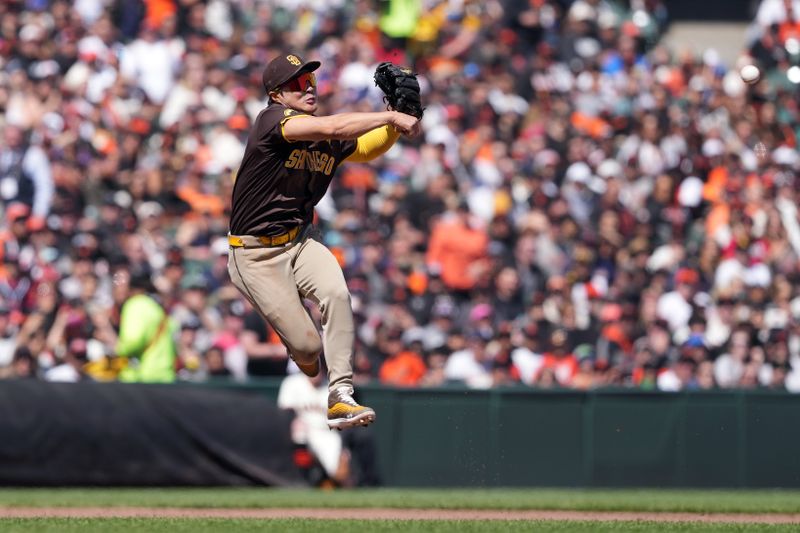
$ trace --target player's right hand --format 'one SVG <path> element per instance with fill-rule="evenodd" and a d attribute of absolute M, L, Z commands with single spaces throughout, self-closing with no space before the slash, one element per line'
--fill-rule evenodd
<path fill-rule="evenodd" d="M 416 136 L 420 130 L 419 119 L 411 115 L 398 112 L 392 112 L 392 125 L 402 134 L 408 136 Z"/>

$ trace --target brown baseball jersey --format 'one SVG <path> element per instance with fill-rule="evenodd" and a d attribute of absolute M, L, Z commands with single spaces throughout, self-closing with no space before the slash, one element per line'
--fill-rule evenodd
<path fill-rule="evenodd" d="M 273 102 L 259 114 L 251 130 L 233 190 L 230 229 L 232 235 L 248 235 L 269 236 L 280 235 L 299 225 L 311 223 L 315 206 L 324 195 L 339 164 L 356 150 L 356 140 L 288 141 L 284 137 L 281 129 L 285 121 L 305 114 Z"/>

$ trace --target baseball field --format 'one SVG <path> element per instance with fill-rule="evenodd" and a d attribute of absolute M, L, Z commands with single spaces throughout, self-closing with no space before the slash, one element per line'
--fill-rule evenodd
<path fill-rule="evenodd" d="M 239 532 L 256 531 L 341 532 L 365 531 L 374 532 L 407 531 L 458 532 L 467 531 L 576 531 L 580 532 L 615 531 L 625 532 L 654 531 L 682 532 L 797 531 L 800 526 L 800 491 L 656 490 L 496 489 L 385 489 L 329 491 L 270 489 L 175 489 L 0 489 L 0 529 L 3 533 L 42 531 L 65 532 L 194 532 L 198 531 Z"/>

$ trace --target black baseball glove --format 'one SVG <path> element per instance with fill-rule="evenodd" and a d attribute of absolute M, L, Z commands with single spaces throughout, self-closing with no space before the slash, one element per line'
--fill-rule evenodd
<path fill-rule="evenodd" d="M 375 83 L 385 94 L 384 99 L 391 109 L 420 118 L 423 114 L 419 84 L 415 75 L 409 68 L 401 67 L 389 62 L 382 62 L 377 66 L 374 76 Z"/>

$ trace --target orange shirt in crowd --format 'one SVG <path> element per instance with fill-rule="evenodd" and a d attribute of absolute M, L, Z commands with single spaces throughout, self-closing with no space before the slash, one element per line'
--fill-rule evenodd
<path fill-rule="evenodd" d="M 158 28 L 163 24 L 164 20 L 177 14 L 177 6 L 174 0 L 145 0 L 145 5 L 146 7 L 144 24 L 150 28 Z"/>
<path fill-rule="evenodd" d="M 223 200 L 214 194 L 209 194 L 202 192 L 191 186 L 179 186 L 176 190 L 176 195 L 181 199 L 190 205 L 191 209 L 197 213 L 208 213 L 214 216 L 222 216 L 224 209 L 224 205 Z"/>
<path fill-rule="evenodd" d="M 612 129 L 611 125 L 603 119 L 576 111 L 570 116 L 570 122 L 576 130 L 589 135 L 597 139 L 605 138 L 611 133 Z"/>
<path fill-rule="evenodd" d="M 420 355 L 411 351 L 403 351 L 388 358 L 381 366 L 379 376 L 382 383 L 399 386 L 415 386 L 425 374 L 427 370 L 426 366 Z"/>
<path fill-rule="evenodd" d="M 536 380 L 544 369 L 551 369 L 558 383 L 564 386 L 570 385 L 578 370 L 578 362 L 576 357 L 572 354 L 558 356 L 552 353 L 546 353 L 543 360 L 543 363 L 537 374 Z"/>
<path fill-rule="evenodd" d="M 715 203 L 720 201 L 724 198 L 722 196 L 726 187 L 729 176 L 728 169 L 723 165 L 715 167 L 709 172 L 707 180 L 703 188 L 703 198 L 710 203 Z"/>
<path fill-rule="evenodd" d="M 791 20 L 787 20 L 780 24 L 779 29 L 779 39 L 781 43 L 785 44 L 788 39 L 792 38 L 796 39 L 800 39 L 800 21 Z"/>
<path fill-rule="evenodd" d="M 463 290 L 470 289 L 474 286 L 477 280 L 477 274 L 474 267 L 487 256 L 489 238 L 483 229 L 469 227 L 459 220 L 445 220 L 436 224 L 432 232 L 427 258 L 427 264 L 438 264 L 441 269 L 441 276 L 445 285 L 453 289 Z"/>

